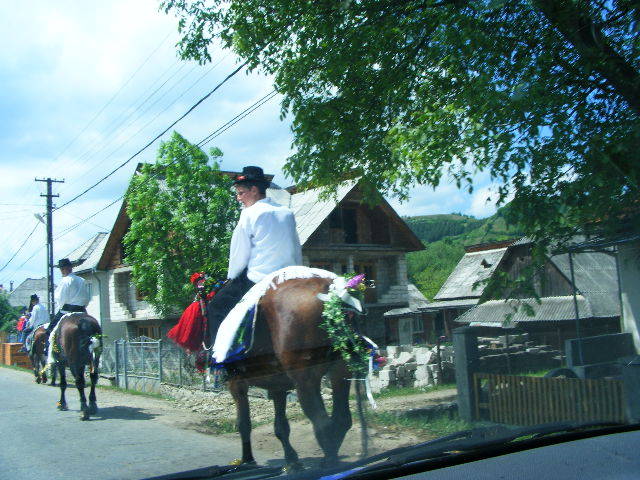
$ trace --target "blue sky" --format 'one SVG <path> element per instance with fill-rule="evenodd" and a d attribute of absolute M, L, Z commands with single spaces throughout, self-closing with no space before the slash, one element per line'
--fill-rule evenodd
<path fill-rule="evenodd" d="M 235 68 L 237 60 L 230 52 L 218 51 L 213 54 L 213 64 L 203 66 L 178 60 L 174 46 L 178 38 L 175 19 L 157 10 L 157 0 L 94 2 L 28 1 L 0 4 L 0 65 L 0 167 L 0 222 L 3 241 L 0 250 L 0 268 L 12 257 L 38 222 L 33 215 L 44 212 L 44 184 L 33 181 L 36 176 L 64 179 L 66 183 L 53 185 L 60 206 L 124 161 L 165 128 Z M 249 164 L 260 165 L 268 172 L 276 174 L 275 182 L 284 186 L 291 183 L 281 171 L 292 141 L 288 122 L 280 122 L 278 96 L 210 143 L 224 151 L 222 168 L 235 171 Z M 153 161 L 158 142 L 84 197 L 54 213 L 54 259 L 60 258 L 98 232 L 110 230 L 119 206 L 115 205 L 79 227 L 60 237 L 69 227 L 123 195 L 137 161 Z M 174 128 L 193 143 L 200 140 L 271 90 L 273 82 L 265 76 L 241 72 Z M 408 203 L 391 202 L 403 216 L 461 212 L 483 217 L 493 214 L 496 207 L 486 201 L 493 188 L 487 175 L 478 174 L 473 196 L 458 191 L 454 184 L 445 181 L 438 189 L 416 186 Z M 45 227 L 40 224 L 18 254 L 0 273 L 0 284 L 18 284 L 27 279 L 45 276 Z"/>

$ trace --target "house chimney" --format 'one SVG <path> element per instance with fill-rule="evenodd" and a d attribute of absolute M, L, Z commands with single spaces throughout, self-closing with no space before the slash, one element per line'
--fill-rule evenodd
<path fill-rule="evenodd" d="M 10 292 L 13 292 L 13 287 L 14 281 L 10 281 Z"/>

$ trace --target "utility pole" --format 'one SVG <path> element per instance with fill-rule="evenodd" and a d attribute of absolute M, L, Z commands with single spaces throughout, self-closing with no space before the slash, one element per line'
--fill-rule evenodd
<path fill-rule="evenodd" d="M 35 178 L 36 182 L 47 182 L 47 194 L 41 194 L 40 197 L 47 197 L 47 215 L 46 219 L 47 233 L 47 262 L 48 298 L 49 312 L 50 316 L 55 314 L 54 284 L 53 263 L 53 231 L 52 218 L 53 206 L 52 199 L 60 196 L 52 194 L 52 183 L 64 183 L 64 180 L 59 180 L 50 178 L 42 179 Z"/>

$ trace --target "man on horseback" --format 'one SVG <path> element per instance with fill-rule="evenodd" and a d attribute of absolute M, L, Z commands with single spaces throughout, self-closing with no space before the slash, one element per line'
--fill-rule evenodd
<path fill-rule="evenodd" d="M 29 305 L 30 318 L 27 324 L 27 336 L 25 342 L 25 350 L 30 353 L 34 333 L 39 327 L 48 323 L 50 319 L 46 308 L 39 302 L 39 298 L 37 294 L 32 294 L 30 298 L 30 307 Z"/>
<path fill-rule="evenodd" d="M 84 279 L 72 273 L 72 262 L 67 258 L 63 258 L 57 263 L 63 277 L 55 292 L 56 303 L 60 306 L 58 311 L 51 321 L 46 331 L 49 336 L 61 318 L 67 313 L 80 312 L 86 313 L 86 305 L 89 303 L 90 297 L 86 283 Z"/>
<path fill-rule="evenodd" d="M 230 311 L 248 290 L 265 276 L 287 266 L 301 265 L 302 261 L 301 247 L 293 213 L 266 196 L 266 190 L 270 183 L 265 177 L 262 168 L 254 166 L 243 167 L 242 174 L 236 176 L 234 183 L 237 199 L 244 206 L 238 222 L 234 230 L 231 241 L 227 283 L 213 298 L 208 304 L 207 313 L 210 342 L 213 343 L 219 326 Z"/>

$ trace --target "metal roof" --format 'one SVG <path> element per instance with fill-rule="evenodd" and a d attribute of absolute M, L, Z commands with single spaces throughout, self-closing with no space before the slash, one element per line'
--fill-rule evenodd
<path fill-rule="evenodd" d="M 74 269 L 76 273 L 87 271 L 96 268 L 101 257 L 107 242 L 109 234 L 105 232 L 100 232 L 77 248 L 72 252 L 66 256 L 76 266 Z"/>
<path fill-rule="evenodd" d="M 474 297 L 480 297 L 484 289 L 483 285 L 473 288 L 474 283 L 480 281 L 488 279 L 493 273 L 503 258 L 508 247 L 496 249 L 466 253 L 435 296 L 434 300 L 456 299 Z"/>
<path fill-rule="evenodd" d="M 41 304 L 48 308 L 48 298 L 47 277 L 37 279 L 29 278 L 25 280 L 9 294 L 8 300 L 10 304 L 15 307 L 27 307 L 30 302 L 30 296 L 34 293 L 38 295 Z"/>
<path fill-rule="evenodd" d="M 588 299 L 595 317 L 608 317 L 620 315 L 620 309 L 616 261 L 613 254 L 601 252 L 581 252 L 572 254 L 573 260 L 575 284 L 577 291 Z M 569 254 L 563 254 L 550 257 L 550 261 L 558 268 L 567 279 L 571 281 Z"/>
<path fill-rule="evenodd" d="M 419 312 L 429 305 L 429 302 L 414 284 L 410 283 L 408 285 L 408 295 L 409 307 L 401 307 L 390 310 L 384 313 L 383 316 L 387 317 L 396 316 L 404 316 Z"/>
<path fill-rule="evenodd" d="M 472 298 L 468 299 L 460 299 L 439 301 L 435 301 L 426 305 L 421 309 L 428 311 L 434 310 L 449 309 L 471 307 L 476 306 L 480 298 Z"/>
<path fill-rule="evenodd" d="M 469 326 L 491 326 L 495 327 L 508 326 L 519 323 L 549 321 L 575 321 L 575 310 L 573 296 L 561 296 L 557 297 L 542 297 L 539 303 L 533 298 L 514 300 L 492 300 L 476 306 L 466 312 L 456 319 L 456 322 L 471 324 Z M 578 310 L 580 318 L 590 318 L 595 316 L 587 299 L 581 295 L 577 295 Z M 530 316 L 521 308 L 516 309 L 521 302 L 533 308 L 534 315 Z M 507 314 L 512 314 L 509 324 L 505 325 Z"/>

